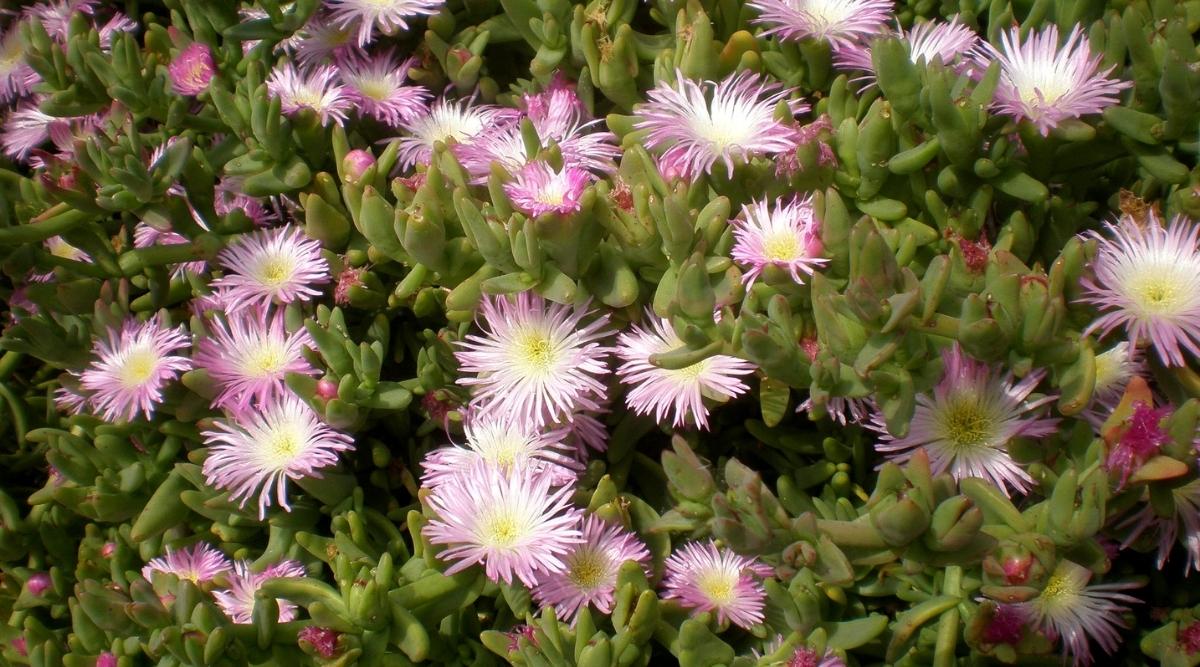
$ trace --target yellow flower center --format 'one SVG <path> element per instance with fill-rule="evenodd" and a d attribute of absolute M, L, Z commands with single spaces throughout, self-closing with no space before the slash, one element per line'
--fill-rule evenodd
<path fill-rule="evenodd" d="M 721 571 L 705 572 L 697 578 L 697 588 L 717 606 L 727 606 L 735 601 L 734 591 L 737 583 L 737 577 Z"/>
<path fill-rule="evenodd" d="M 556 357 L 553 343 L 547 335 L 539 331 L 528 331 L 519 337 L 516 343 L 517 361 L 527 374 L 545 374 L 551 370 Z"/>
<path fill-rule="evenodd" d="M 591 548 L 584 548 L 577 552 L 572 558 L 569 565 L 568 578 L 578 588 L 584 590 L 590 590 L 598 588 L 603 584 L 609 566 L 608 559 L 601 553 Z"/>
<path fill-rule="evenodd" d="M 243 369 L 246 374 L 252 377 L 266 377 L 274 375 L 281 371 L 286 362 L 285 350 L 273 341 L 264 341 L 256 348 L 248 352 L 243 363 Z"/>
<path fill-rule="evenodd" d="M 363 95 L 373 100 L 380 101 L 387 100 L 393 88 L 384 81 L 376 80 L 365 80 L 359 82 L 357 88 Z"/>
<path fill-rule="evenodd" d="M 774 262 L 787 262 L 795 260 L 800 254 L 800 244 L 794 234 L 784 231 L 769 234 L 763 238 L 763 251 L 766 258 Z"/>
<path fill-rule="evenodd" d="M 1142 272 L 1131 281 L 1129 285 L 1130 295 L 1136 299 L 1143 312 L 1154 315 L 1173 313 L 1179 304 L 1183 295 L 1175 275 L 1166 275 L 1156 271 L 1148 270 Z"/>
<path fill-rule="evenodd" d="M 266 287 L 280 287 L 291 279 L 294 272 L 294 266 L 289 258 L 277 256 L 263 258 L 258 273 L 258 279 Z"/>
<path fill-rule="evenodd" d="M 494 548 L 509 548 L 515 545 L 520 535 L 520 527 L 516 519 L 509 513 L 498 511 L 481 523 L 480 540 L 483 545 Z"/>
<path fill-rule="evenodd" d="M 989 438 L 993 432 L 993 420 L 976 402 L 968 400 L 959 400 L 946 408 L 941 423 L 945 437 L 955 448 L 971 448 L 987 444 Z"/>
<path fill-rule="evenodd" d="M 291 461 L 303 450 L 304 434 L 294 427 L 285 425 L 277 428 L 266 436 L 263 446 L 281 465 Z"/>
<path fill-rule="evenodd" d="M 139 387 L 151 379 L 158 365 L 159 357 L 153 349 L 147 346 L 132 350 L 127 356 L 120 368 L 118 375 L 121 385 L 126 388 L 131 389 Z"/>

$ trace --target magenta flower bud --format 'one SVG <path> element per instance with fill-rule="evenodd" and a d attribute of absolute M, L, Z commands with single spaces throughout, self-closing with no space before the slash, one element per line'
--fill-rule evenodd
<path fill-rule="evenodd" d="M 338 386 L 333 382 L 326 379 L 322 379 L 317 384 L 316 395 L 321 398 L 327 400 L 333 399 L 337 396 Z"/>
<path fill-rule="evenodd" d="M 51 587 L 51 580 L 47 573 L 38 573 L 31 576 L 27 582 L 27 588 L 34 596 L 41 597 L 44 592 Z"/>
<path fill-rule="evenodd" d="M 22 636 L 19 636 L 12 640 L 11 646 L 16 653 L 24 658 L 28 656 L 26 639 Z"/>
<path fill-rule="evenodd" d="M 304 627 L 299 633 L 298 640 L 309 643 L 317 654 L 326 659 L 334 657 L 336 653 L 339 634 L 332 629 L 314 626 Z"/>
<path fill-rule="evenodd" d="M 106 542 L 102 547 L 100 553 L 102 557 L 106 558 L 110 558 L 115 553 L 116 547 L 115 543 L 111 542 Z"/>
<path fill-rule="evenodd" d="M 375 164 L 375 158 L 370 152 L 359 149 L 353 149 L 343 159 L 343 164 L 344 178 L 349 182 L 354 182 L 360 180 L 368 169 Z"/>
<path fill-rule="evenodd" d="M 181 51 L 172 61 L 168 68 L 174 91 L 183 95 L 196 95 L 206 90 L 214 75 L 216 69 L 211 50 L 206 44 L 194 42 Z"/>
<path fill-rule="evenodd" d="M 116 667 L 118 663 L 115 655 L 107 651 L 100 654 L 97 658 L 96 663 L 96 667 Z"/>

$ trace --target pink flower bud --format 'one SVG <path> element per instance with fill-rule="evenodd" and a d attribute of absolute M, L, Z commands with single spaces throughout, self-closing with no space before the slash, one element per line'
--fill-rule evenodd
<path fill-rule="evenodd" d="M 343 159 L 344 178 L 349 182 L 355 182 L 361 179 L 366 171 L 376 163 L 374 156 L 370 152 L 360 149 L 353 149 Z"/>
<path fill-rule="evenodd" d="M 107 651 L 100 654 L 97 658 L 96 663 L 96 667 L 116 667 L 118 663 L 115 655 Z"/>
<path fill-rule="evenodd" d="M 173 89 L 183 95 L 196 95 L 206 90 L 214 75 L 216 69 L 211 50 L 207 45 L 194 41 L 180 52 L 168 67 Z"/>
<path fill-rule="evenodd" d="M 333 399 L 337 396 L 338 386 L 333 382 L 326 379 L 322 379 L 317 384 L 316 395 L 321 398 L 327 400 Z"/>
<path fill-rule="evenodd" d="M 102 557 L 106 558 L 110 558 L 115 553 L 116 547 L 115 543 L 111 542 L 106 542 L 102 547 L 100 553 Z"/>
<path fill-rule="evenodd" d="M 44 592 L 51 587 L 51 580 L 47 573 L 38 573 L 31 576 L 28 580 L 26 585 L 31 594 L 40 598 Z"/>
<path fill-rule="evenodd" d="M 332 629 L 313 626 L 309 626 L 302 629 L 298 636 L 299 640 L 309 643 L 317 654 L 324 658 L 333 658 L 336 652 L 339 634 Z"/>

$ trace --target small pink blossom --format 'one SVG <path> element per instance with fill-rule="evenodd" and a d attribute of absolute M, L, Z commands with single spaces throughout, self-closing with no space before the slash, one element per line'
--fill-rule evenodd
<path fill-rule="evenodd" d="M 173 89 L 179 94 L 192 96 L 197 95 L 207 90 L 210 82 L 215 74 L 216 68 L 211 49 L 206 44 L 199 42 L 193 42 L 179 52 L 168 67 Z"/>

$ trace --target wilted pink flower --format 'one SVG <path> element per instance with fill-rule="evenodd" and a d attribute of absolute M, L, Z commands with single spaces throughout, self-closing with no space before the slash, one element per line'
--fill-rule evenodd
<path fill-rule="evenodd" d="M 228 589 L 215 591 L 213 595 L 217 603 L 229 618 L 236 624 L 247 624 L 251 622 L 255 603 L 255 594 L 267 580 L 275 578 L 298 578 L 306 576 L 306 571 L 302 564 L 293 560 L 286 560 L 273 565 L 260 572 L 253 572 L 250 561 L 242 560 L 235 562 Z M 278 621 L 284 623 L 295 619 L 297 606 L 293 603 L 283 599 L 277 599 L 278 611 Z"/>
<path fill-rule="evenodd" d="M 679 178 L 693 178 L 702 173 L 710 173 L 717 162 L 723 163 L 731 177 L 736 162 L 748 162 L 752 157 L 771 156 L 794 149 L 796 142 L 796 129 L 774 118 L 776 104 L 787 98 L 791 91 L 745 71 L 716 82 L 710 81 L 696 82 L 677 72 L 677 81 L 673 85 L 663 81 L 647 93 L 649 101 L 634 108 L 635 129 L 647 131 L 646 142 L 650 149 L 665 149 L 660 164 Z M 808 110 L 808 106 L 797 100 L 787 100 L 792 115 Z"/>
<path fill-rule="evenodd" d="M 1120 473 L 1119 487 L 1124 487 L 1132 473 L 1159 451 L 1162 445 L 1169 441 L 1169 437 L 1160 426 L 1160 422 L 1170 414 L 1169 408 L 1164 407 L 1156 409 L 1139 401 L 1134 406 L 1128 425 L 1118 441 L 1109 451 L 1105 464 L 1108 470 Z"/>
<path fill-rule="evenodd" d="M 715 611 L 719 623 L 729 622 L 747 629 L 763 622 L 766 594 L 758 580 L 763 574 L 762 566 L 753 558 L 741 556 L 728 549 L 719 549 L 713 541 L 702 543 L 689 543 L 674 551 L 665 563 L 666 575 L 663 584 L 666 590 L 664 599 L 678 599 L 683 607 L 700 612 Z"/>
<path fill-rule="evenodd" d="M 214 400 L 215 406 L 242 412 L 250 409 L 252 403 L 265 404 L 289 392 L 284 381 L 288 373 L 313 375 L 318 372 L 303 355 L 304 349 L 316 346 L 303 326 L 292 333 L 287 332 L 282 311 L 267 313 L 254 308 L 230 314 L 226 319 L 215 318 L 208 323 L 211 335 L 200 340 L 194 359 L 197 366 L 205 369 L 221 391 Z"/>
<path fill-rule="evenodd" d="M 464 423 L 465 443 L 461 446 L 442 447 L 429 453 L 422 462 L 422 484 L 431 487 L 437 486 L 452 476 L 462 474 L 478 462 L 486 466 L 496 468 L 506 475 L 520 474 L 526 470 L 537 472 L 546 471 L 556 486 L 571 483 L 583 467 L 568 455 L 564 446 L 554 433 L 543 433 L 533 427 L 530 423 L 497 415 L 470 415 Z"/>
<path fill-rule="evenodd" d="M 564 557 L 565 569 L 542 576 L 532 591 L 535 602 L 543 606 L 553 606 L 559 619 L 568 621 L 573 625 L 580 611 L 590 605 L 600 613 L 609 614 L 612 610 L 617 577 L 620 568 L 628 561 L 635 561 L 649 574 L 650 555 L 645 545 L 632 533 L 620 526 L 608 523 L 593 514 L 583 518 L 583 542 L 574 546 L 573 550 Z"/>
<path fill-rule="evenodd" d="M 998 604 L 993 614 L 985 626 L 982 635 L 982 640 L 989 644 L 1015 644 L 1020 641 L 1028 620 L 1026 612 L 1020 606 L 1009 604 Z"/>
<path fill-rule="evenodd" d="M 173 89 L 181 95 L 197 95 L 207 90 L 210 82 L 215 74 L 216 68 L 211 49 L 205 44 L 200 42 L 193 42 L 179 52 L 172 61 L 168 69 Z"/>
<path fill-rule="evenodd" d="M 427 500 L 436 517 L 427 522 L 421 533 L 432 543 L 448 546 L 437 555 L 440 560 L 457 561 L 446 570 L 446 574 L 454 574 L 476 564 L 482 564 L 489 580 L 511 584 L 514 577 L 532 588 L 544 574 L 560 571 L 566 567 L 564 559 L 583 538 L 579 526 L 581 511 L 570 506 L 571 486 L 563 486 L 554 491 L 551 475 L 527 470 L 507 475 L 496 468 L 477 463 L 470 469 L 446 479 L 431 491 Z"/>
<path fill-rule="evenodd" d="M 504 185 L 504 191 L 517 209 L 532 217 L 551 213 L 563 215 L 579 211 L 581 207 L 581 198 L 591 179 L 588 172 L 571 167 L 565 167 L 560 171 L 555 171 L 547 162 L 535 161 L 524 166 L 516 175 L 515 179 Z"/>
<path fill-rule="evenodd" d="M 190 338 L 182 327 L 167 329 L 158 317 L 144 322 L 128 319 L 119 330 L 113 329 L 94 342 L 93 353 L 96 358 L 80 376 L 80 386 L 90 394 L 90 403 L 108 421 L 133 420 L 140 411 L 148 420 L 156 404 L 162 401 L 162 389 L 181 373 L 192 368 L 192 360 L 172 353 L 190 346 Z"/>
<path fill-rule="evenodd" d="M 1001 63 L 1000 79 L 993 104 L 997 110 L 1014 118 L 1029 120 L 1044 135 L 1064 120 L 1101 112 L 1107 107 L 1117 104 L 1119 92 L 1133 85 L 1129 82 L 1107 78 L 1115 67 L 1100 71 L 1101 56 L 1092 54 L 1088 40 L 1082 28 L 1076 25 L 1060 49 L 1058 27 L 1052 23 L 1039 32 L 1031 32 L 1024 43 L 1017 28 L 1001 34 L 1002 48 L 998 49 L 986 41 L 981 43 L 974 56 L 979 68 L 985 70 L 993 60 Z"/>
<path fill-rule="evenodd" d="M 1083 278 L 1084 295 L 1083 301 L 1097 306 L 1104 313 L 1086 329 L 1085 333 L 1099 332 L 1103 337 L 1119 326 L 1125 327 L 1128 339 L 1136 345 L 1149 343 L 1165 366 L 1183 366 L 1187 363 L 1181 347 L 1195 356 L 1200 355 L 1200 226 L 1179 215 L 1165 229 L 1156 216 L 1151 215 L 1141 227 L 1128 215 L 1107 226 L 1110 238 L 1097 232 L 1086 234 L 1098 242 L 1097 254 L 1093 264 L 1094 278 Z"/>
<path fill-rule="evenodd" d="M 372 42 L 376 30 L 385 35 L 391 36 L 409 28 L 408 21 L 421 16 L 429 16 L 437 13 L 444 4 L 444 0 L 325 0 L 333 22 L 344 28 L 358 27 L 358 46 L 363 47 Z"/>
<path fill-rule="evenodd" d="M 768 266 L 775 266 L 786 271 L 797 284 L 804 284 L 803 274 L 810 274 L 829 261 L 821 257 L 824 247 L 821 238 L 821 222 L 815 214 L 811 195 L 803 198 L 797 196 L 785 204 L 781 197 L 772 208 L 767 200 L 753 201 L 743 207 L 741 219 L 735 223 L 733 232 L 735 240 L 731 255 L 739 264 L 748 265 L 749 269 L 743 276 L 743 282 L 750 287 Z"/>
<path fill-rule="evenodd" d="M 595 409 L 599 407 L 595 399 L 607 391 L 601 380 L 609 371 L 604 359 L 609 350 L 599 342 L 608 335 L 606 315 L 585 323 L 591 313 L 586 304 L 570 306 L 548 302 L 534 293 L 524 292 L 514 296 L 485 297 L 481 305 L 479 322 L 483 335 L 468 335 L 460 344 L 456 356 L 463 372 L 476 375 L 459 379 L 457 383 L 474 388 L 471 405 L 482 413 L 509 415 L 540 428 L 573 413 L 580 407 Z"/>
<path fill-rule="evenodd" d="M 759 12 L 760 16 L 751 22 L 769 27 L 762 36 L 777 35 L 781 40 L 798 41 L 809 39 L 828 42 L 840 46 L 848 46 L 856 41 L 865 41 L 884 30 L 887 22 L 893 15 L 893 4 L 891 0 L 751 0 L 747 4 Z"/>
<path fill-rule="evenodd" d="M 927 21 L 916 24 L 908 31 L 897 25 L 895 36 L 908 46 L 910 60 L 914 63 L 930 64 L 936 59 L 947 65 L 956 65 L 976 47 L 979 37 L 971 28 L 960 23 L 957 14 L 949 22 Z M 864 42 L 841 43 L 835 46 L 834 61 L 839 68 L 864 71 L 865 75 L 856 80 L 874 84 L 876 76 L 870 45 Z"/>
<path fill-rule="evenodd" d="M 284 304 L 308 300 L 322 293 L 316 287 L 330 282 L 331 276 L 329 265 L 322 255 L 320 242 L 306 236 L 301 228 L 289 225 L 259 231 L 239 237 L 233 244 L 220 252 L 218 259 L 222 267 L 230 272 L 210 284 L 215 288 L 229 288 L 226 294 L 228 307 L 233 310 L 256 306 L 265 308 L 274 303 Z"/>
<path fill-rule="evenodd" d="M 431 94 L 423 86 L 405 85 L 408 69 L 416 62 L 414 57 L 399 63 L 395 58 L 394 51 L 390 51 L 371 57 L 363 56 L 343 58 L 340 62 L 342 81 L 345 85 L 345 92 L 360 116 L 370 116 L 392 127 L 398 126 L 401 121 L 415 118 L 425 111 L 426 101 Z"/>
<path fill-rule="evenodd" d="M 684 368 L 673 370 L 659 367 L 650 360 L 652 356 L 685 347 L 668 320 L 658 317 L 648 310 L 646 326 L 634 324 L 631 330 L 619 335 L 615 354 L 624 362 L 616 371 L 622 383 L 630 387 L 625 403 L 638 414 L 653 414 L 659 422 L 670 420 L 676 428 L 682 426 L 691 418 L 699 429 L 707 429 L 708 411 L 703 402 L 704 395 L 729 399 L 744 393 L 749 387 L 738 377 L 754 373 L 755 366 L 750 362 L 727 355 L 714 355 Z"/>
<path fill-rule="evenodd" d="M 141 574 L 144 579 L 151 580 L 154 572 L 174 575 L 182 580 L 188 580 L 197 584 L 212 581 L 217 577 L 230 572 L 232 564 L 225 554 L 205 542 L 199 542 L 188 548 L 178 550 L 166 549 L 166 555 L 150 560 L 142 569 Z"/>
<path fill-rule="evenodd" d="M 31 92 L 33 86 L 41 79 L 25 59 L 24 48 L 20 35 L 19 25 L 14 25 L 0 36 L 0 104 L 6 104 Z"/>
<path fill-rule="evenodd" d="M 30 576 L 26 582 L 26 587 L 33 596 L 40 597 L 53 585 L 48 574 L 43 572 L 39 572 Z"/>
<path fill-rule="evenodd" d="M 275 503 L 290 512 L 286 491 L 288 479 L 321 478 L 320 470 L 337 464 L 339 453 L 353 448 L 353 439 L 323 423 L 315 412 L 293 394 L 284 394 L 252 410 L 238 413 L 234 419 L 219 419 L 214 421 L 213 430 L 201 432 L 209 453 L 202 466 L 207 482 L 217 488 L 229 491 L 231 500 L 243 507 L 253 498 L 257 501 L 259 518 L 265 518 L 268 507 Z"/>
<path fill-rule="evenodd" d="M 823 655 L 819 654 L 813 649 L 806 646 L 800 646 L 795 648 L 784 667 L 846 667 L 845 662 L 827 648 Z"/>
<path fill-rule="evenodd" d="M 889 434 L 883 414 L 877 412 L 867 426 L 881 434 L 875 449 L 886 454 L 891 461 L 902 462 L 909 460 L 915 451 L 923 448 L 928 455 L 933 475 L 947 472 L 956 480 L 972 477 L 980 478 L 994 485 L 1007 496 L 1012 489 L 1024 494 L 1033 485 L 1033 479 L 1007 452 L 1008 443 L 1015 437 L 1043 437 L 1054 432 L 1058 420 L 1031 414 L 1038 408 L 1054 400 L 1053 396 L 1029 398 L 1044 376 L 1044 371 L 1036 370 L 1017 383 L 1011 372 L 1001 375 L 998 369 L 971 358 L 956 343 L 942 352 L 944 367 L 942 378 L 931 394 L 923 393 L 917 396 L 917 405 L 907 436 L 897 437 Z"/>
<path fill-rule="evenodd" d="M 137 225 L 134 230 L 134 247 L 139 248 L 147 248 L 159 245 L 184 245 L 192 243 L 189 239 L 173 231 L 167 230 L 159 230 L 143 222 Z M 207 268 L 206 262 L 202 260 L 173 264 L 171 276 L 175 278 L 182 278 L 188 273 L 198 275 L 203 273 Z"/>
<path fill-rule="evenodd" d="M 353 102 L 345 93 L 343 86 L 336 84 L 338 69 L 332 66 L 323 66 L 302 70 L 289 63 L 274 69 L 267 80 L 268 92 L 280 100 L 282 112 L 289 115 L 295 114 L 304 109 L 310 109 L 320 118 L 322 125 L 327 125 L 332 121 L 342 125 L 346 120 L 346 116 L 353 106 Z"/>
<path fill-rule="evenodd" d="M 435 145 L 440 142 L 453 146 L 468 143 L 493 124 L 511 121 L 517 114 L 516 110 L 487 105 L 471 105 L 469 100 L 454 102 L 439 98 L 432 103 L 425 113 L 416 117 L 402 120 L 400 126 L 410 135 L 399 138 L 399 161 L 402 169 L 408 169 L 417 164 L 427 164 L 431 159 Z"/>
<path fill-rule="evenodd" d="M 1184 568 L 1184 574 L 1194 571 L 1200 572 L 1200 480 L 1193 480 L 1170 490 L 1173 514 L 1165 517 L 1159 516 L 1154 504 L 1145 503 L 1133 514 L 1119 524 L 1118 528 L 1130 527 L 1130 531 L 1120 548 L 1127 548 L 1149 530 L 1157 533 L 1158 549 L 1156 556 L 1156 568 L 1162 571 L 1177 543 L 1184 547 L 1187 559 Z"/>
<path fill-rule="evenodd" d="M 339 633 L 329 628 L 314 626 L 309 625 L 303 628 L 298 634 L 298 640 L 307 642 L 317 654 L 326 659 L 333 658 L 336 653 L 339 637 Z"/>

